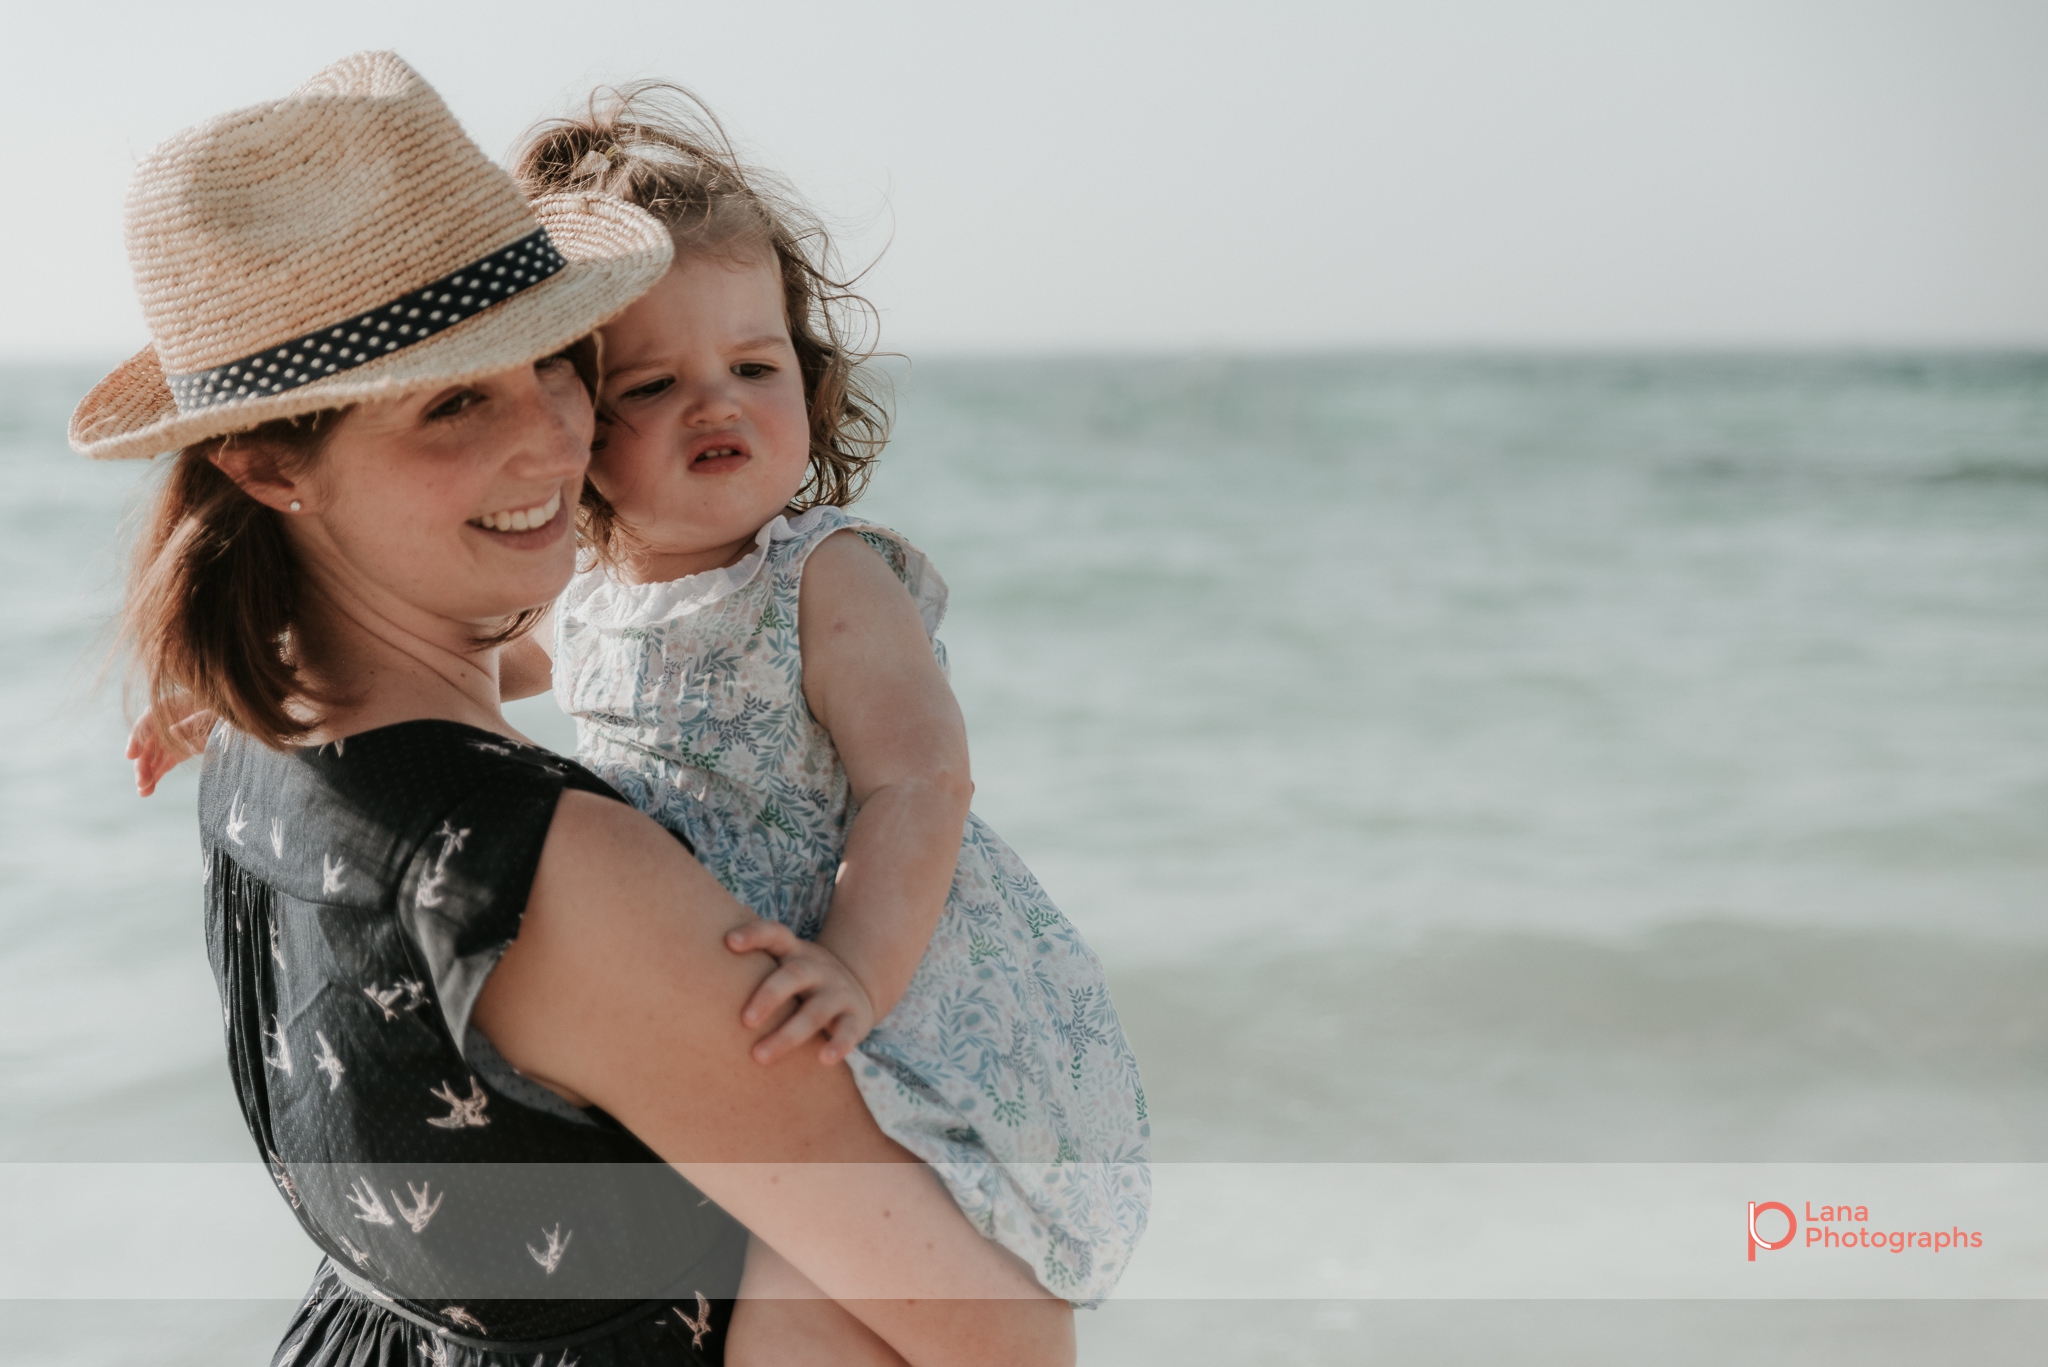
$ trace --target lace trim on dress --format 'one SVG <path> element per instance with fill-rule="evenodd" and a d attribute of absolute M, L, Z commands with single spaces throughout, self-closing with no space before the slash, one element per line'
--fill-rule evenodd
<path fill-rule="evenodd" d="M 679 618 L 704 609 L 746 586 L 762 572 L 774 542 L 798 539 L 812 532 L 827 515 L 841 510 L 823 504 L 791 518 L 780 514 L 757 532 L 755 549 L 735 564 L 669 581 L 640 585 L 621 583 L 600 567 L 578 573 L 567 588 L 558 606 L 590 625 L 613 628 L 646 625 Z"/>

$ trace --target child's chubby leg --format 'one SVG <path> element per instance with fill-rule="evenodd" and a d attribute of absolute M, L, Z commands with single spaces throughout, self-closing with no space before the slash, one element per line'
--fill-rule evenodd
<path fill-rule="evenodd" d="M 729 1367 L 903 1367 L 905 1361 L 854 1316 L 831 1299 L 759 1238 L 750 1238 L 739 1296 L 729 1327 L 725 1360 Z"/>

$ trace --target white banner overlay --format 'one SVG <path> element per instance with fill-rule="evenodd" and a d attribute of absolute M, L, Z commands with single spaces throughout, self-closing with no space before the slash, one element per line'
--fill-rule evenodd
<path fill-rule="evenodd" d="M 1152 1227 L 1116 1295 L 1117 1300 L 1642 1299 L 2048 1299 L 2048 1164 L 1156 1164 Z M 238 1164 L 0 1163 L 0 1200 L 9 1235 L 0 1245 L 0 1299 L 298 1299 L 318 1258 L 261 1163 Z"/>

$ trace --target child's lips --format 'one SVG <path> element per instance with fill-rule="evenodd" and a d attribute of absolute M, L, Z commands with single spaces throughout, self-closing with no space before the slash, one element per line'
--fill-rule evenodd
<path fill-rule="evenodd" d="M 691 473 L 715 474 L 729 472 L 743 466 L 750 458 L 748 454 L 737 447 L 723 446 L 708 449 L 694 457 L 687 467 Z"/>

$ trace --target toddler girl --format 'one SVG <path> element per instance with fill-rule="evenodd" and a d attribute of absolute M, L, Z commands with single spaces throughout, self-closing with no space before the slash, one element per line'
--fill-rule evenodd
<path fill-rule="evenodd" d="M 885 1132 L 932 1166 L 976 1226 L 1026 1260 L 1049 1290 L 1082 1304 L 1100 1300 L 1120 1276 L 1147 1219 L 1149 1127 L 1140 1079 L 1096 958 L 1003 840 L 970 813 L 967 743 L 936 638 L 948 590 L 925 556 L 897 533 L 849 514 L 886 429 L 843 334 L 844 309 L 860 303 L 829 275 L 824 234 L 771 183 L 738 163 L 713 121 L 688 117 L 659 87 L 640 87 L 537 134 L 516 167 L 527 193 L 598 189 L 635 202 L 671 227 L 677 256 L 670 274 L 605 331 L 601 420 L 580 525 L 592 558 L 553 610 L 552 681 L 558 703 L 578 721 L 578 759 L 692 845 L 704 864 L 763 920 L 730 941 L 781 961 L 743 1015 L 752 1026 L 795 997 L 796 1014 L 754 1046 L 762 1062 L 815 1039 L 822 1062 L 845 1062 Z M 536 636 L 507 653 L 506 696 L 543 686 Z"/>

